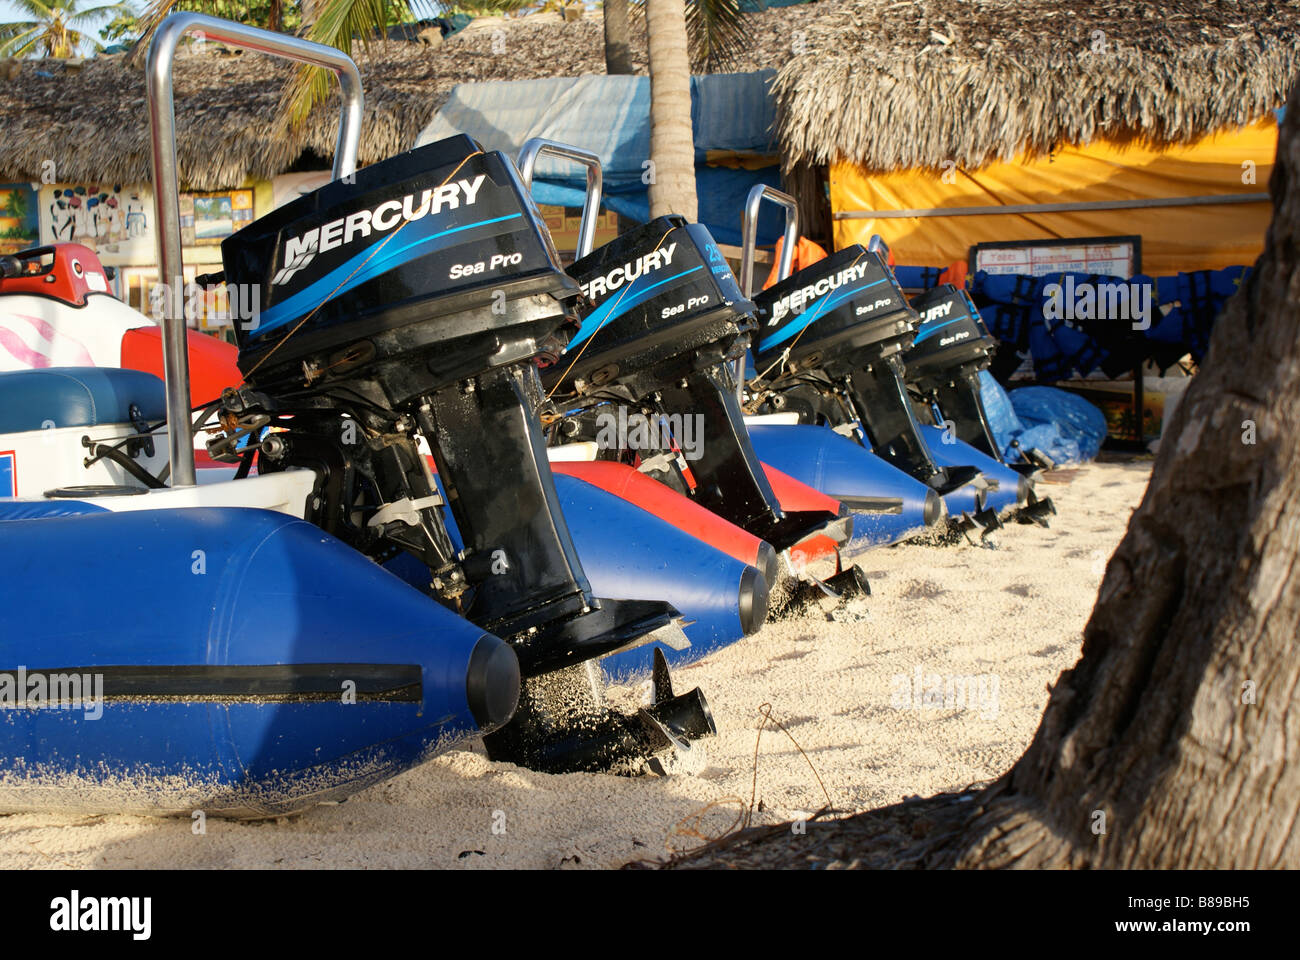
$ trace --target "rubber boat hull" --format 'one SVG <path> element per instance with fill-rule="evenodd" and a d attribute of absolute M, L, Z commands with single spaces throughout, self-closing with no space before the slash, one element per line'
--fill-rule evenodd
<path fill-rule="evenodd" d="M 780 570 L 775 549 L 764 540 L 721 517 L 687 497 L 629 465 L 611 461 L 552 462 L 552 472 L 573 477 L 614 495 L 648 512 L 743 563 L 757 567 L 771 585 Z"/>
<path fill-rule="evenodd" d="M 844 504 L 853 514 L 853 538 L 840 551 L 847 556 L 873 547 L 898 542 L 925 530 L 943 516 L 938 495 L 921 482 L 889 464 L 860 445 L 823 426 L 764 424 L 749 426 L 750 437 L 759 456 L 766 463 Z"/>
<path fill-rule="evenodd" d="M 552 471 L 573 476 L 628 501 L 741 561 L 757 567 L 771 587 L 776 583 L 782 571 L 777 552 L 770 544 L 628 465 L 610 461 L 552 462 Z M 837 515 L 841 510 L 840 504 L 832 498 L 764 463 L 764 471 L 782 509 L 787 512 L 821 512 Z M 789 548 L 791 563 L 797 568 L 823 558 L 835 558 L 840 543 L 828 535 L 814 535 Z"/>
<path fill-rule="evenodd" d="M 944 429 L 928 424 L 921 424 L 921 433 L 939 466 L 951 467 L 967 465 L 976 467 L 990 484 L 983 492 L 983 502 L 986 509 L 992 509 L 1001 514 L 1024 505 L 1028 498 L 1028 483 L 1022 475 L 1005 464 L 983 453 L 971 445 L 954 437 L 950 438 L 952 442 L 944 442 L 946 435 Z"/>
<path fill-rule="evenodd" d="M 767 618 L 768 582 L 754 566 L 746 564 L 614 495 L 576 478 L 559 474 L 555 478 L 564 516 L 596 595 L 630 599 L 663 599 L 675 606 L 691 623 L 684 628 L 691 646 L 679 651 L 660 643 L 669 664 L 691 662 L 759 630 Z M 620 680 L 650 672 L 654 645 L 648 644 L 602 658 L 599 662 L 611 679 Z"/>
<path fill-rule="evenodd" d="M 89 501 L 0 502 L 1 572 L 12 601 L 0 613 L 0 698 L 8 709 L 0 710 L 0 812 L 59 809 L 258 818 L 292 813 L 322 801 L 336 800 L 418 764 L 436 751 L 510 719 L 519 695 L 519 667 L 509 646 L 425 597 L 360 554 L 305 521 L 257 508 L 211 508 L 109 512 Z"/>

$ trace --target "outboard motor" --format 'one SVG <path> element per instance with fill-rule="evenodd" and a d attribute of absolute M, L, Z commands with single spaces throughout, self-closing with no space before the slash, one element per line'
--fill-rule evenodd
<path fill-rule="evenodd" d="M 536 412 L 544 398 L 535 358 L 551 348 L 577 308 L 580 287 L 564 273 L 549 235 L 511 160 L 460 135 L 378 162 L 302 196 L 223 241 L 224 281 L 258 291 L 262 310 L 254 323 L 236 326 L 243 386 L 222 396 L 220 416 L 227 435 L 209 445 L 212 456 L 250 467 L 255 450 L 260 473 L 307 467 L 317 476 L 306 517 L 380 563 L 406 551 L 427 567 L 427 593 L 513 645 L 526 684 L 514 722 L 485 738 L 491 756 L 551 770 L 592 769 L 664 745 L 677 735 L 656 716 L 705 707 L 697 691 L 629 718 L 608 712 L 568 723 L 544 701 L 555 671 L 582 687 L 586 661 L 639 643 L 657 632 L 679 632 L 676 610 L 664 602 L 597 598 L 590 589 L 561 510 Z M 464 548 L 452 543 L 441 509 L 449 510 Z M 436 481 L 423 454 L 427 447 L 437 468 Z"/>
<path fill-rule="evenodd" d="M 750 387 L 751 404 L 764 413 L 796 412 L 801 422 L 842 428 L 859 424 L 873 452 L 947 498 L 952 514 L 972 512 L 983 526 L 996 518 L 985 516 L 980 473 L 973 465 L 945 466 L 938 464 L 926 443 L 904 385 L 903 355 L 916 334 L 917 314 L 907 302 L 887 262 L 888 251 L 877 236 L 869 248 L 854 244 L 796 273 L 755 296 L 760 328 L 754 351 L 755 378 Z"/>
<path fill-rule="evenodd" d="M 846 541 L 849 525 L 830 512 L 783 510 L 748 436 L 728 365 L 744 354 L 753 325 L 753 304 L 742 295 L 728 264 L 706 228 L 674 215 L 653 219 L 579 259 L 568 270 L 586 295 L 580 326 L 563 355 L 541 373 L 553 408 L 552 434 L 559 443 L 595 439 L 608 458 L 640 454 L 641 468 L 717 514 L 783 550 L 819 532 Z M 634 445 L 604 442 L 603 429 L 630 436 L 629 423 L 645 437 Z"/>
<path fill-rule="evenodd" d="M 915 297 L 910 303 L 922 321 L 905 359 L 907 384 L 935 425 L 952 430 L 958 439 L 994 461 L 1019 474 L 1016 501 L 1019 519 L 1046 524 L 1046 516 L 1056 512 L 1050 498 L 1038 499 L 1034 491 L 1033 476 L 1040 467 L 1027 456 L 1023 463 L 1008 463 L 994 437 L 981 397 L 980 372 L 989 367 L 998 345 L 985 326 L 977 308 L 965 291 L 951 284 L 942 284 Z"/>

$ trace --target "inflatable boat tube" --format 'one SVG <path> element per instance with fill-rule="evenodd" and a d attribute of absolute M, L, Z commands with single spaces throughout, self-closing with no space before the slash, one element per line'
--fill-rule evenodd
<path fill-rule="evenodd" d="M 858 444 L 825 427 L 806 425 L 753 425 L 748 429 L 756 451 L 764 462 L 839 501 L 853 512 L 853 540 L 841 551 L 850 553 L 903 540 L 940 521 L 944 509 L 939 495 L 924 484 L 892 466 Z"/>
<path fill-rule="evenodd" d="M 669 664 L 690 662 L 757 631 L 767 619 L 768 583 L 759 571 L 624 500 L 579 479 L 561 474 L 555 477 L 564 517 L 595 595 L 629 599 L 655 599 L 668 601 L 692 623 L 684 629 L 691 646 L 681 650 L 662 647 Z M 654 645 L 648 644 L 603 658 L 600 663 L 610 677 L 617 680 L 650 672 Z"/>
<path fill-rule="evenodd" d="M 428 599 L 341 542 L 304 521 L 260 509 L 214 508 L 111 512 L 86 502 L 52 501 L 43 514 L 34 503 L 0 504 L 1 572 L 10 601 L 0 611 L 0 703 L 11 709 L 0 711 L 0 811 L 67 810 L 255 818 L 281 815 L 349 794 L 414 766 L 438 750 L 511 718 L 519 692 L 519 667 L 509 646 Z"/>
<path fill-rule="evenodd" d="M 968 465 L 976 467 L 989 483 L 983 494 L 984 508 L 990 508 L 1001 514 L 1024 505 L 1028 499 L 1029 481 L 1018 472 L 963 441 L 953 438 L 953 443 L 944 443 L 945 431 L 941 428 L 927 424 L 920 424 L 922 435 L 930 449 L 935 460 L 941 466 L 957 466 Z M 956 491 L 949 497 L 955 497 L 961 491 Z M 951 501 L 948 509 L 953 509 Z"/>
<path fill-rule="evenodd" d="M 551 462 L 553 472 L 577 478 L 633 504 L 746 564 L 757 567 L 771 585 L 780 570 L 776 551 L 770 544 L 629 465 L 610 461 L 588 461 L 584 462 Z"/>

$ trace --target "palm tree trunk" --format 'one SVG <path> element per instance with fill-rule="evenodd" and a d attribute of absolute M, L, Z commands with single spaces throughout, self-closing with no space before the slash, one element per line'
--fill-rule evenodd
<path fill-rule="evenodd" d="M 1300 830 L 1296 829 L 1300 774 L 1295 745 L 1300 742 L 1300 653 L 1300 431 L 1300 169 L 1300 89 L 1296 86 L 1288 103 L 1270 187 L 1274 213 L 1261 258 L 1216 322 L 1207 357 L 1166 427 L 1148 489 L 1106 571 L 1077 664 L 1057 679 L 1034 740 L 1014 767 L 983 792 L 908 801 L 794 833 L 789 826 L 751 830 L 723 848 L 710 844 L 686 866 L 859 867 L 1239 869 L 1300 867 Z"/>
<path fill-rule="evenodd" d="M 647 28 L 651 83 L 651 181 L 648 186 L 651 218 L 674 212 L 693 222 L 698 217 L 691 115 L 690 74 L 684 0 L 647 0 Z"/>
<path fill-rule="evenodd" d="M 604 51 L 607 75 L 629 75 L 635 72 L 630 46 L 630 33 L 629 0 L 605 0 L 603 7 L 604 35 Z"/>
<path fill-rule="evenodd" d="M 603 5 L 604 51 L 607 75 L 631 75 L 636 72 L 630 48 L 630 0 L 605 0 Z M 621 235 L 637 226 L 637 221 L 622 214 L 616 214 L 616 230 Z"/>
<path fill-rule="evenodd" d="M 1300 433 L 1300 322 L 1297 311 L 1300 265 L 1300 89 L 1290 96 L 1270 186 L 1274 212 L 1262 256 L 1215 324 L 1208 355 L 1165 428 L 1150 485 L 1108 567 L 1084 639 L 1082 659 L 1055 684 L 1035 740 L 1014 768 L 989 790 L 960 839 L 932 861 L 939 865 L 1172 869 L 1300 867 L 1300 831 L 1296 831 L 1300 676 Z"/>

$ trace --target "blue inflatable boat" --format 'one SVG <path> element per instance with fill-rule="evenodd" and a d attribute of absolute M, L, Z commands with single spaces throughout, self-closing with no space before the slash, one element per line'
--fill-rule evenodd
<path fill-rule="evenodd" d="M 0 501 L 0 573 L 11 601 L 0 610 L 0 735 L 4 759 L 0 775 L 0 811 L 56 809 L 262 817 L 291 813 L 315 803 L 340 798 L 511 718 L 519 690 L 518 662 L 507 644 L 436 604 L 317 527 L 266 509 L 214 508 L 113 511 L 96 501 Z"/>
<path fill-rule="evenodd" d="M 1 467 L 15 497 L 0 501 L 0 570 L 12 599 L 1 614 L 0 811 L 68 809 L 265 817 L 345 796 L 478 733 L 492 758 L 559 772 L 626 766 L 715 730 L 700 690 L 674 696 L 661 658 L 654 704 L 625 715 L 593 699 L 572 723 L 544 707 L 545 688 L 556 676 L 591 675 L 590 662 L 657 648 L 688 649 L 672 594 L 695 611 L 693 645 L 704 651 L 758 627 L 766 611 L 766 583 L 754 568 L 692 539 L 626 502 L 551 473 L 540 423 L 539 345 L 564 337 L 581 289 L 565 275 L 512 159 L 458 136 L 355 169 L 362 105 L 357 65 L 335 50 L 193 13 L 179 13 L 159 25 L 148 62 L 161 274 L 183 278 L 169 64 L 186 32 L 332 67 L 343 86 L 333 181 L 253 221 L 223 242 L 220 281 L 259 293 L 260 323 L 235 325 L 241 382 L 192 412 L 181 296 L 163 297 L 162 337 L 166 387 L 136 371 L 66 368 L 0 374 Z M 324 250 L 327 235 L 364 214 L 372 229 Z M 202 427 L 212 469 L 196 469 L 193 433 Z M 496 256 L 493 274 L 450 272 L 446 264 L 485 262 Z M 619 552 L 620 536 L 646 549 Z M 604 570 L 589 578 L 583 553 Z"/>
<path fill-rule="evenodd" d="M 853 512 L 853 538 L 841 552 L 856 553 L 871 547 L 899 542 L 939 523 L 945 514 L 943 502 L 936 491 L 880 459 L 859 444 L 825 427 L 805 425 L 751 424 L 747 429 L 761 460 L 840 501 Z"/>

